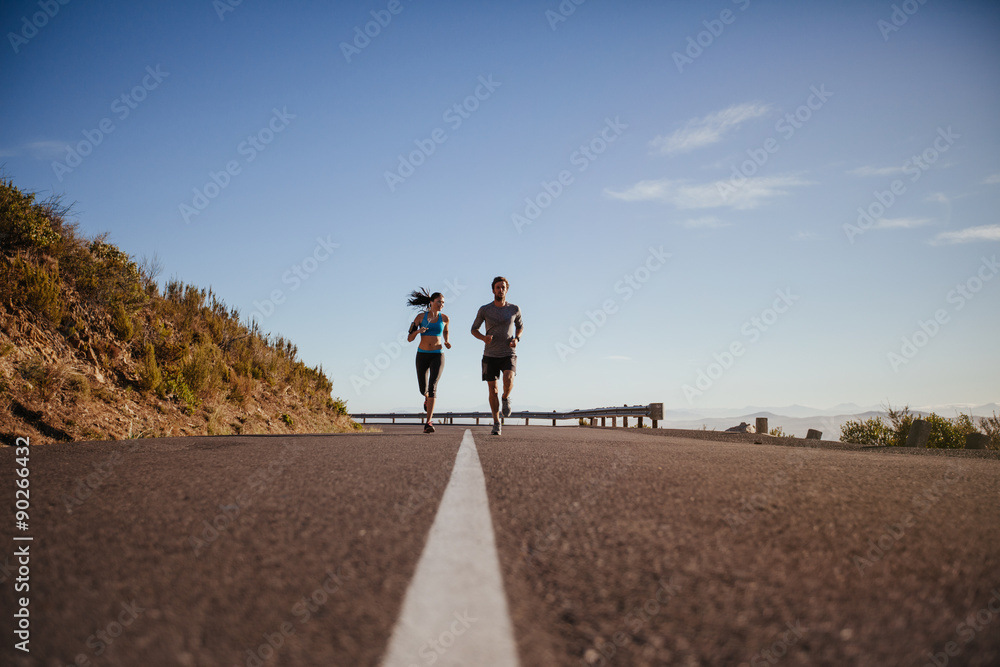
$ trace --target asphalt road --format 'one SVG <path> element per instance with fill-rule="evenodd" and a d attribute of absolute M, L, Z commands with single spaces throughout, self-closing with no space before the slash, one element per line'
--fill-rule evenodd
<path fill-rule="evenodd" d="M 485 425 L 471 427 L 485 480 L 502 578 L 521 665 L 1000 665 L 1000 460 L 708 441 L 625 430 L 507 426 L 499 439 Z M 103 665 L 378 665 L 384 655 L 467 427 L 445 426 L 429 436 L 417 426 L 391 426 L 378 435 L 216 437 L 47 445 L 29 450 L 30 507 L 27 531 L 15 528 L 15 449 L 1 448 L 0 664 L 53 667 Z M 15 648 L 20 597 L 28 596 L 30 654 Z M 450 665 L 446 649 L 423 653 L 413 665 Z M 19 571 L 17 549 L 29 548 L 28 572 Z"/>

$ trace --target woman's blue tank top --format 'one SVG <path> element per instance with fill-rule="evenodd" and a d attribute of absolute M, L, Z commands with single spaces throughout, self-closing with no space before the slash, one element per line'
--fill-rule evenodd
<path fill-rule="evenodd" d="M 437 321 L 432 323 L 428 319 L 428 313 L 425 313 L 422 320 L 421 326 L 427 328 L 427 331 L 422 335 L 438 336 L 442 336 L 444 328 L 443 316 L 439 313 Z"/>

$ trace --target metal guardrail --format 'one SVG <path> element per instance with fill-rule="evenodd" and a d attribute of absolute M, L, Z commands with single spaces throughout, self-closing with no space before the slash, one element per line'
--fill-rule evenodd
<path fill-rule="evenodd" d="M 643 418 L 650 418 L 654 429 L 663 418 L 663 403 L 652 403 L 648 405 L 597 408 L 564 412 L 553 411 L 549 412 L 523 411 L 515 412 L 503 420 L 524 419 L 527 426 L 531 419 L 550 420 L 555 427 L 557 420 L 566 420 L 591 419 L 591 425 L 595 425 L 597 419 L 601 419 L 601 426 L 605 425 L 608 418 L 612 420 L 612 427 L 617 427 L 617 418 L 621 417 L 623 427 L 627 427 L 628 417 L 636 417 L 641 427 L 643 423 Z M 395 424 L 397 419 L 423 421 L 425 413 L 362 413 L 352 414 L 350 418 L 367 423 L 368 419 L 388 420 Z M 493 415 L 489 412 L 435 412 L 435 420 L 441 423 L 454 423 L 454 419 L 475 419 L 477 425 L 480 419 L 491 420 Z"/>

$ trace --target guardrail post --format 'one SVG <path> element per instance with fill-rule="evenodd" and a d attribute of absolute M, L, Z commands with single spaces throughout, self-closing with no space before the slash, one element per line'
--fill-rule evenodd
<path fill-rule="evenodd" d="M 931 427 L 930 423 L 925 420 L 917 419 L 912 422 L 907 438 L 905 447 L 926 448 L 929 438 Z"/>
<path fill-rule="evenodd" d="M 768 419 L 765 417 L 757 417 L 756 420 L 756 425 L 755 429 L 757 434 L 768 434 Z"/>
<path fill-rule="evenodd" d="M 528 426 L 529 424 L 529 420 L 526 416 L 525 418 L 525 426 Z"/>
<path fill-rule="evenodd" d="M 611 423 L 612 428 L 616 428 L 617 426 L 617 418 L 614 416 L 611 417 L 612 425 Z"/>
<path fill-rule="evenodd" d="M 966 435 L 965 446 L 966 449 L 988 449 L 990 442 L 990 438 L 988 435 L 980 433 L 970 433 Z"/>
<path fill-rule="evenodd" d="M 601 428 L 606 427 L 606 419 L 605 417 L 601 417 Z"/>
<path fill-rule="evenodd" d="M 638 427 L 641 428 L 643 427 L 643 418 L 644 417 L 640 416 L 638 418 Z"/>
<path fill-rule="evenodd" d="M 648 415 L 652 421 L 652 428 L 658 428 L 658 421 L 663 419 L 663 403 L 652 403 L 648 405 Z"/>
<path fill-rule="evenodd" d="M 807 436 L 806 434 L 806 439 L 818 440 L 822 440 L 822 432 L 815 429 L 808 429 Z"/>

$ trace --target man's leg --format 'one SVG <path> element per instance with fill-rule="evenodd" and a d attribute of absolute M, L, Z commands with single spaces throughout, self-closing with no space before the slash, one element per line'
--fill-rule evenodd
<path fill-rule="evenodd" d="M 497 423 L 500 421 L 499 411 L 500 407 L 500 401 L 498 391 L 497 380 L 488 380 L 489 402 L 494 422 Z"/>
<path fill-rule="evenodd" d="M 511 407 L 509 403 L 509 398 L 511 391 L 514 374 L 514 370 L 503 370 L 503 377 L 502 414 L 505 416 L 509 416 L 511 411 Z"/>
<path fill-rule="evenodd" d="M 511 392 L 514 375 L 514 372 L 510 370 L 504 370 L 503 373 L 503 393 L 502 398 L 507 399 Z"/>

